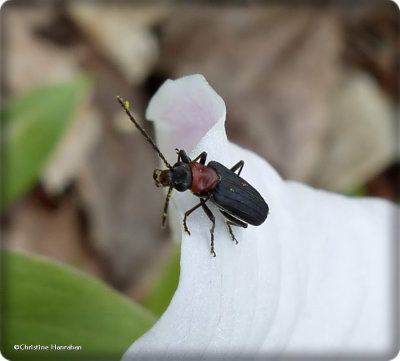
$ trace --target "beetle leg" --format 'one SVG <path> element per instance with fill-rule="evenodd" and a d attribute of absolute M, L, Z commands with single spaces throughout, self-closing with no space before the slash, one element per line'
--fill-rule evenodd
<path fill-rule="evenodd" d="M 242 160 L 240 161 L 231 168 L 230 170 L 234 172 L 238 169 L 239 169 L 238 176 L 239 176 L 244 166 L 244 161 Z"/>
<path fill-rule="evenodd" d="M 236 238 L 233 233 L 231 226 L 231 225 L 236 226 L 242 227 L 243 228 L 247 228 L 247 224 L 243 222 L 238 222 L 226 221 L 227 226 L 229 230 L 229 232 L 233 241 L 237 244 L 238 244 L 238 242 Z"/>
<path fill-rule="evenodd" d="M 205 152 L 203 152 L 197 156 L 193 161 L 194 162 L 195 162 L 200 159 L 199 163 L 204 165 L 206 161 L 207 157 L 207 153 Z"/>
<path fill-rule="evenodd" d="M 226 221 L 226 224 L 227 226 L 232 239 L 237 245 L 238 243 L 238 242 L 236 238 L 233 233 L 231 226 L 231 225 L 235 225 L 235 224 L 229 221 Z"/>
<path fill-rule="evenodd" d="M 184 229 L 186 233 L 190 236 L 190 232 L 187 226 L 186 221 L 187 218 L 190 214 L 201 206 L 202 206 L 202 202 L 200 202 L 200 203 L 196 205 L 192 208 L 185 212 L 183 222 Z"/>
<path fill-rule="evenodd" d="M 231 222 L 229 221 L 226 222 L 226 223 L 230 234 L 232 239 L 235 244 L 238 244 L 238 242 L 236 238 L 233 233 L 231 226 L 231 225 L 236 226 L 241 226 L 240 224 Z M 245 228 L 247 227 L 247 224 L 246 223 L 246 227 L 242 227 Z"/>
<path fill-rule="evenodd" d="M 170 187 L 168 191 L 164 206 L 164 208 L 162 220 L 162 227 L 165 227 L 165 224 L 167 216 L 168 210 L 169 201 L 172 194 L 173 188 L 174 187 Z"/>
<path fill-rule="evenodd" d="M 231 226 L 236 226 L 244 228 L 247 228 L 248 224 L 232 216 L 228 213 L 224 211 L 221 210 L 220 212 L 222 213 L 227 220 L 226 223 L 230 234 L 233 241 L 237 244 L 239 243 L 233 233 Z"/>
<path fill-rule="evenodd" d="M 212 223 L 212 226 L 210 230 L 211 238 L 211 239 L 210 243 L 211 253 L 213 257 L 216 257 L 216 254 L 214 250 L 214 237 L 215 221 L 215 217 L 211 211 L 206 205 L 205 202 L 207 201 L 202 200 L 201 203 L 200 203 L 204 211 Z"/>
<path fill-rule="evenodd" d="M 188 156 L 184 150 L 182 150 L 174 149 L 177 151 L 178 155 L 178 162 L 182 161 L 182 162 L 186 163 L 190 163 L 191 161 L 190 157 Z"/>

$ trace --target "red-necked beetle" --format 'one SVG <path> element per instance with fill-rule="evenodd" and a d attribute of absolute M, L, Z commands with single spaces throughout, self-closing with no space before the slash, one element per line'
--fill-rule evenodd
<path fill-rule="evenodd" d="M 135 119 L 129 109 L 129 105 L 121 97 L 117 96 L 119 102 L 132 122 L 156 151 L 168 169 L 164 170 L 158 169 L 154 170 L 153 177 L 157 187 L 169 187 L 164 207 L 162 225 L 165 226 L 169 202 L 173 189 L 181 192 L 189 190 L 196 196 L 200 198 L 200 202 L 192 208 L 185 212 L 183 220 L 183 226 L 186 233 L 191 235 L 186 222 L 188 216 L 197 209 L 201 207 L 212 223 L 210 245 L 211 253 L 215 258 L 214 241 L 215 217 L 207 205 L 207 201 L 213 202 L 226 219 L 226 224 L 233 242 L 238 243 L 233 233 L 231 226 L 238 226 L 246 229 L 248 224 L 256 226 L 261 225 L 267 217 L 269 212 L 269 207 L 259 192 L 246 181 L 239 176 L 245 163 L 242 159 L 230 169 L 215 161 L 211 161 L 206 165 L 207 152 L 203 152 L 192 161 L 184 150 L 176 150 L 178 157 L 177 163 L 171 166 L 149 135 Z"/>

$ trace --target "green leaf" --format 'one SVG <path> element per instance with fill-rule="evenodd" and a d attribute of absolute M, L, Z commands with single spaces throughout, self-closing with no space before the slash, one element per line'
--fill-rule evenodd
<path fill-rule="evenodd" d="M 89 84 L 87 76 L 66 83 L 44 87 L 16 97 L 10 100 L 1 111 L 1 125 L 3 129 L 1 144 L 4 156 L 3 194 L 1 208 L 11 203 L 30 189 L 36 182 L 42 169 L 73 117 L 81 99 Z"/>
<path fill-rule="evenodd" d="M 2 254 L 3 266 L 2 313 L 2 340 L 1 350 L 3 355 L 10 360 L 58 360 L 63 358 L 69 360 L 119 360 L 128 347 L 140 336 L 151 327 L 156 320 L 153 314 L 114 291 L 101 282 L 77 271 L 42 258 L 25 254 L 8 251 Z M 59 351 L 55 350 L 41 351 L 14 351 L 14 345 L 48 345 L 81 345 L 82 350 Z"/>
<path fill-rule="evenodd" d="M 344 193 L 350 196 L 357 197 L 367 196 L 368 194 L 367 190 L 365 186 L 361 186 L 354 188 Z"/>
<path fill-rule="evenodd" d="M 142 303 L 146 308 L 152 311 L 155 315 L 161 316 L 168 306 L 177 288 L 179 280 L 180 270 L 180 245 L 174 245 L 170 256 L 161 269 L 156 280 L 146 296 Z"/>

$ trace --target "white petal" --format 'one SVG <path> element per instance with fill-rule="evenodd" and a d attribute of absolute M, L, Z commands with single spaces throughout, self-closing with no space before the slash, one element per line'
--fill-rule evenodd
<path fill-rule="evenodd" d="M 283 181 L 268 163 L 253 153 L 228 142 L 224 130 L 225 107 L 222 100 L 200 76 L 192 76 L 165 83 L 150 103 L 147 116 L 156 122 L 157 134 L 163 150 L 186 147 L 192 156 L 206 150 L 210 159 L 217 160 L 229 167 L 244 159 L 245 165 L 241 175 L 260 192 L 270 206 L 270 215 L 260 227 L 234 228 L 238 246 L 232 242 L 222 217 L 211 203 L 210 208 L 216 216 L 215 243 L 216 258 L 211 257 L 209 249 L 210 221 L 200 209 L 188 219 L 191 236 L 182 233 L 181 275 L 178 288 L 167 310 L 153 328 L 133 344 L 122 360 L 139 360 L 146 356 L 153 360 L 182 360 L 194 355 L 198 360 L 202 357 L 279 354 L 284 356 L 297 355 L 322 355 L 327 356 L 347 354 L 368 355 L 373 353 L 384 357 L 395 351 L 392 322 L 394 277 L 393 272 L 394 230 L 394 217 L 399 217 L 398 209 L 390 203 L 379 199 L 355 199 L 314 189 L 295 182 Z M 190 192 L 174 193 L 174 203 L 181 222 L 185 211 L 199 201 Z M 204 135 L 206 127 L 212 128 Z"/>
<path fill-rule="evenodd" d="M 158 143 L 161 149 L 168 155 L 175 157 L 174 148 L 184 149 L 188 152 L 192 151 L 193 146 L 197 144 L 216 123 L 223 126 L 225 119 L 226 112 L 224 100 L 210 87 L 205 78 L 201 75 L 193 75 L 181 78 L 175 81 L 167 80 L 153 97 L 149 104 L 146 114 L 146 118 L 150 120 L 156 121 Z M 223 135 L 224 142 L 226 142 L 226 137 L 224 131 L 218 135 Z"/>

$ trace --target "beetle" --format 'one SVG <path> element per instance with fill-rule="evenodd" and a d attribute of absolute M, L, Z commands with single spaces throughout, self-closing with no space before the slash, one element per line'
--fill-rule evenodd
<path fill-rule="evenodd" d="M 189 210 L 185 212 L 183 220 L 184 231 L 189 235 L 191 234 L 187 226 L 187 217 L 196 210 L 201 207 L 212 223 L 210 230 L 211 237 L 210 242 L 210 248 L 212 256 L 216 256 L 214 249 L 215 216 L 206 204 L 209 201 L 215 204 L 224 217 L 232 240 L 237 244 L 238 242 L 232 230 L 232 226 L 247 228 L 249 224 L 255 226 L 261 225 L 267 218 L 269 211 L 268 205 L 258 191 L 240 176 L 242 170 L 244 166 L 244 160 L 240 161 L 229 169 L 217 161 L 210 161 L 206 166 L 207 153 L 203 152 L 192 161 L 184 150 L 175 149 L 178 156 L 177 161 L 172 167 L 168 162 L 153 140 L 136 120 L 129 109 L 129 103 L 124 101 L 121 97 L 117 96 L 118 101 L 132 122 L 152 146 L 168 169 L 154 169 L 153 178 L 157 187 L 169 187 L 165 202 L 161 225 L 165 226 L 170 198 L 174 189 L 180 192 L 189 190 L 196 196 L 200 198 L 200 202 Z"/>

